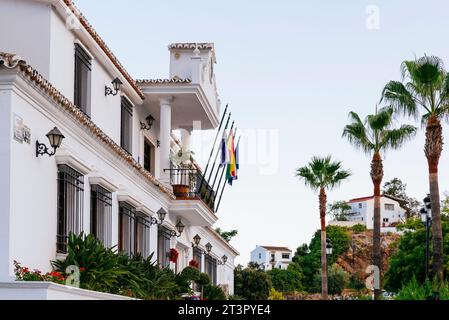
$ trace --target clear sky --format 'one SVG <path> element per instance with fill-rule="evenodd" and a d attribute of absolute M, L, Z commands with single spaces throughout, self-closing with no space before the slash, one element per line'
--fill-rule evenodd
<path fill-rule="evenodd" d="M 307 163 L 313 155 L 331 155 L 352 171 L 353 176 L 338 189 L 329 193 L 328 200 L 344 200 L 373 194 L 369 172 L 369 157 L 354 149 L 340 137 L 349 111 L 353 110 L 362 115 L 372 113 L 386 82 L 400 77 L 399 67 L 403 60 L 426 54 L 440 56 L 449 65 L 449 3 L 445 1 L 355 1 L 286 1 L 243 0 L 213 1 L 76 0 L 77 5 L 134 78 L 150 78 L 167 77 L 169 58 L 167 44 L 174 42 L 215 42 L 217 62 L 215 69 L 222 104 L 229 103 L 239 128 L 247 132 L 259 132 L 258 141 L 245 143 L 247 158 L 256 160 L 242 163 L 238 182 L 226 190 L 219 213 L 219 226 L 225 229 L 238 228 L 239 234 L 231 243 L 242 253 L 237 262 L 246 263 L 249 259 L 249 253 L 257 245 L 285 245 L 294 250 L 300 243 L 308 242 L 319 225 L 318 203 L 317 196 L 294 177 L 295 169 Z M 385 180 L 398 177 L 405 181 L 410 195 L 422 200 L 428 189 L 427 166 L 423 153 L 424 136 L 422 131 L 399 152 L 389 152 L 384 158 Z M 440 191 L 449 190 L 449 150 L 446 144 L 440 163 Z M 267 170 L 267 159 L 276 170 Z M 448 141 L 448 128 L 445 124 L 445 141 Z"/>

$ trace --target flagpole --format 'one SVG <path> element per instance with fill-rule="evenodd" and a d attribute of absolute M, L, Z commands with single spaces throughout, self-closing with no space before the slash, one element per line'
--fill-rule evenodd
<path fill-rule="evenodd" d="M 216 142 L 218 138 L 219 134 L 221 130 L 222 125 L 226 115 L 228 107 L 228 104 L 227 104 L 224 111 L 219 127 L 216 134 L 212 149 L 211 150 L 207 164 L 205 168 L 205 171 L 203 172 L 200 185 L 198 189 L 198 192 L 201 192 L 201 188 L 204 182 L 205 176 L 207 172 L 211 158 L 212 158 L 214 149 L 215 149 Z M 231 113 L 229 113 L 227 121 L 225 127 L 225 131 L 229 123 L 231 115 Z"/>
<path fill-rule="evenodd" d="M 217 206 L 215 210 L 215 212 L 217 212 L 220 204 L 221 202 L 222 197 L 224 190 L 226 186 L 226 179 L 225 179 L 221 192 Z M 225 176 L 224 169 L 222 169 L 221 177 L 220 178 L 217 189 L 217 194 L 215 195 L 214 202 L 215 200 L 217 195 L 218 195 L 220 188 L 221 183 L 223 179 L 223 176 Z M 237 146 L 239 142 L 241 137 L 239 137 L 237 144 Z M 226 169 L 226 166 L 225 167 Z"/>
<path fill-rule="evenodd" d="M 211 187 L 211 191 L 213 191 L 215 186 L 216 181 L 219 174 L 220 169 L 217 169 L 213 182 L 212 186 Z M 226 164 L 225 164 L 222 169 L 222 173 L 225 168 L 226 168 Z M 237 131 L 237 127 L 234 132 L 234 137 Z M 232 128 L 231 126 L 231 130 L 232 132 Z M 219 186 L 221 184 L 217 185 Z M 217 192 L 218 190 L 218 189 L 217 187 Z"/>
<path fill-rule="evenodd" d="M 212 168 L 211 170 L 208 178 L 207 180 L 208 184 L 212 176 L 217 160 L 220 153 L 220 148 L 218 148 L 215 158 L 212 164 Z M 232 131 L 234 124 L 235 121 L 233 121 L 231 125 L 230 131 Z"/>

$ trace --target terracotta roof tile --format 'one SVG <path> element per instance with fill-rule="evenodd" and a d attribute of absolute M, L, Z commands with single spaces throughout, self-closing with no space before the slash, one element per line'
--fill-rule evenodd
<path fill-rule="evenodd" d="M 271 246 L 260 246 L 268 250 L 273 251 L 287 251 L 291 252 L 291 250 L 287 247 Z"/>
<path fill-rule="evenodd" d="M 137 85 L 133 78 L 129 74 L 122 65 L 103 40 L 94 29 L 84 16 L 74 4 L 72 0 L 64 0 L 64 2 L 72 13 L 76 16 L 80 23 L 105 53 L 111 61 L 117 68 L 123 76 L 130 84 L 140 97 L 140 98 L 144 99 L 145 97 L 143 93 Z"/>
<path fill-rule="evenodd" d="M 213 50 L 214 48 L 214 44 L 212 43 L 173 43 L 168 46 L 169 49 L 194 49 L 198 47 L 199 50 L 208 50 L 206 49 Z"/>
<path fill-rule="evenodd" d="M 191 83 L 191 80 L 187 78 L 185 79 L 175 78 L 171 78 L 173 79 L 140 79 L 136 80 L 136 83 L 140 85 L 141 84 L 186 84 Z"/>

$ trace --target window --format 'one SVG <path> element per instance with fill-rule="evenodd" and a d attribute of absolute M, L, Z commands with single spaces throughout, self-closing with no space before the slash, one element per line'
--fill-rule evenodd
<path fill-rule="evenodd" d="M 169 261 L 170 239 L 170 232 L 167 228 L 163 227 L 159 227 L 158 232 L 158 261 L 161 267 L 168 267 L 169 265 Z"/>
<path fill-rule="evenodd" d="M 75 69 L 74 92 L 74 104 L 87 115 L 90 115 L 90 89 L 91 60 L 90 56 L 86 52 L 79 44 L 75 44 Z"/>
<path fill-rule="evenodd" d="M 154 157 L 155 159 L 154 153 L 154 149 L 155 151 L 154 145 L 150 143 L 147 139 L 145 139 L 144 144 L 144 168 L 148 171 L 152 173 L 154 173 Z"/>
<path fill-rule="evenodd" d="M 107 247 L 111 246 L 112 218 L 112 195 L 109 191 L 98 185 L 91 185 L 91 212 L 90 229 L 92 234 Z"/>
<path fill-rule="evenodd" d="M 383 222 L 389 222 L 389 219 L 387 218 L 383 218 Z"/>
<path fill-rule="evenodd" d="M 261 259 L 261 253 L 258 254 L 259 259 Z"/>
<path fill-rule="evenodd" d="M 82 230 L 84 183 L 84 179 L 83 175 L 67 165 L 58 165 L 58 184 L 57 188 L 58 192 L 57 199 L 57 253 L 67 253 L 67 240 L 70 233 L 79 234 Z"/>
<path fill-rule="evenodd" d="M 384 204 L 384 206 L 385 210 L 390 211 L 394 211 L 394 204 Z"/>
<path fill-rule="evenodd" d="M 205 257 L 205 271 L 209 276 L 211 283 L 215 285 L 217 284 L 217 259 L 214 259 L 211 255 L 207 254 Z"/>
<path fill-rule="evenodd" d="M 362 203 L 359 203 L 358 206 L 358 208 L 362 208 Z"/>
<path fill-rule="evenodd" d="M 291 256 L 287 253 L 283 253 L 282 255 L 282 259 L 289 259 L 290 257 Z"/>
<path fill-rule="evenodd" d="M 133 112 L 131 104 L 126 98 L 122 97 L 121 104 L 121 147 L 129 153 L 132 154 L 132 122 Z"/>
<path fill-rule="evenodd" d="M 135 243 L 136 245 L 135 252 L 141 254 L 143 258 L 147 258 L 150 254 L 150 232 L 151 224 L 149 220 L 145 215 L 139 213 L 136 217 L 136 236 Z"/>
<path fill-rule="evenodd" d="M 119 238 L 118 245 L 119 251 L 124 252 L 130 255 L 134 254 L 135 250 L 135 225 L 136 227 L 135 218 L 135 208 L 125 202 L 119 202 Z"/>

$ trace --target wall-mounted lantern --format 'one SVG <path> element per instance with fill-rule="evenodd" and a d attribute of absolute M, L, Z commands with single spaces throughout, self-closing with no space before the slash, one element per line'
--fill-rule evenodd
<path fill-rule="evenodd" d="M 121 80 L 118 77 L 111 81 L 113 88 L 106 86 L 105 87 L 105 96 L 112 95 L 114 96 L 118 94 L 118 92 L 123 84 Z"/>
<path fill-rule="evenodd" d="M 183 223 L 179 220 L 176 225 L 175 228 L 176 226 L 177 231 L 173 230 L 170 230 L 170 233 L 171 237 L 180 237 L 185 227 Z"/>
<path fill-rule="evenodd" d="M 55 155 L 56 151 L 56 149 L 60 147 L 61 144 L 63 139 L 65 138 L 56 126 L 51 131 L 46 134 L 46 136 L 50 142 L 50 146 L 53 148 L 53 152 L 49 151 L 49 149 L 45 144 L 41 143 L 37 140 L 36 143 L 36 158 L 37 156 L 46 154 L 51 157 L 51 156 Z"/>
<path fill-rule="evenodd" d="M 218 263 L 220 265 L 225 265 L 227 261 L 228 257 L 225 255 L 223 255 L 220 262 L 219 260 Z"/>
<path fill-rule="evenodd" d="M 163 222 L 167 214 L 167 212 L 162 207 L 157 211 L 157 215 L 159 219 L 159 222 L 158 221 L 155 217 L 151 217 L 150 225 L 156 224 L 161 225 Z"/>
<path fill-rule="evenodd" d="M 151 128 L 155 119 L 154 118 L 151 114 L 145 118 L 146 122 L 147 123 L 142 122 L 142 121 L 140 122 L 141 128 L 141 130 L 148 130 L 148 132 Z"/>
<path fill-rule="evenodd" d="M 210 254 L 210 253 L 212 249 L 212 243 L 211 245 L 209 241 L 205 246 L 206 248 L 205 254 Z"/>
<path fill-rule="evenodd" d="M 201 238 L 197 233 L 193 238 L 194 243 L 193 241 L 192 246 L 193 247 L 198 247 L 200 243 L 201 239 Z"/>

